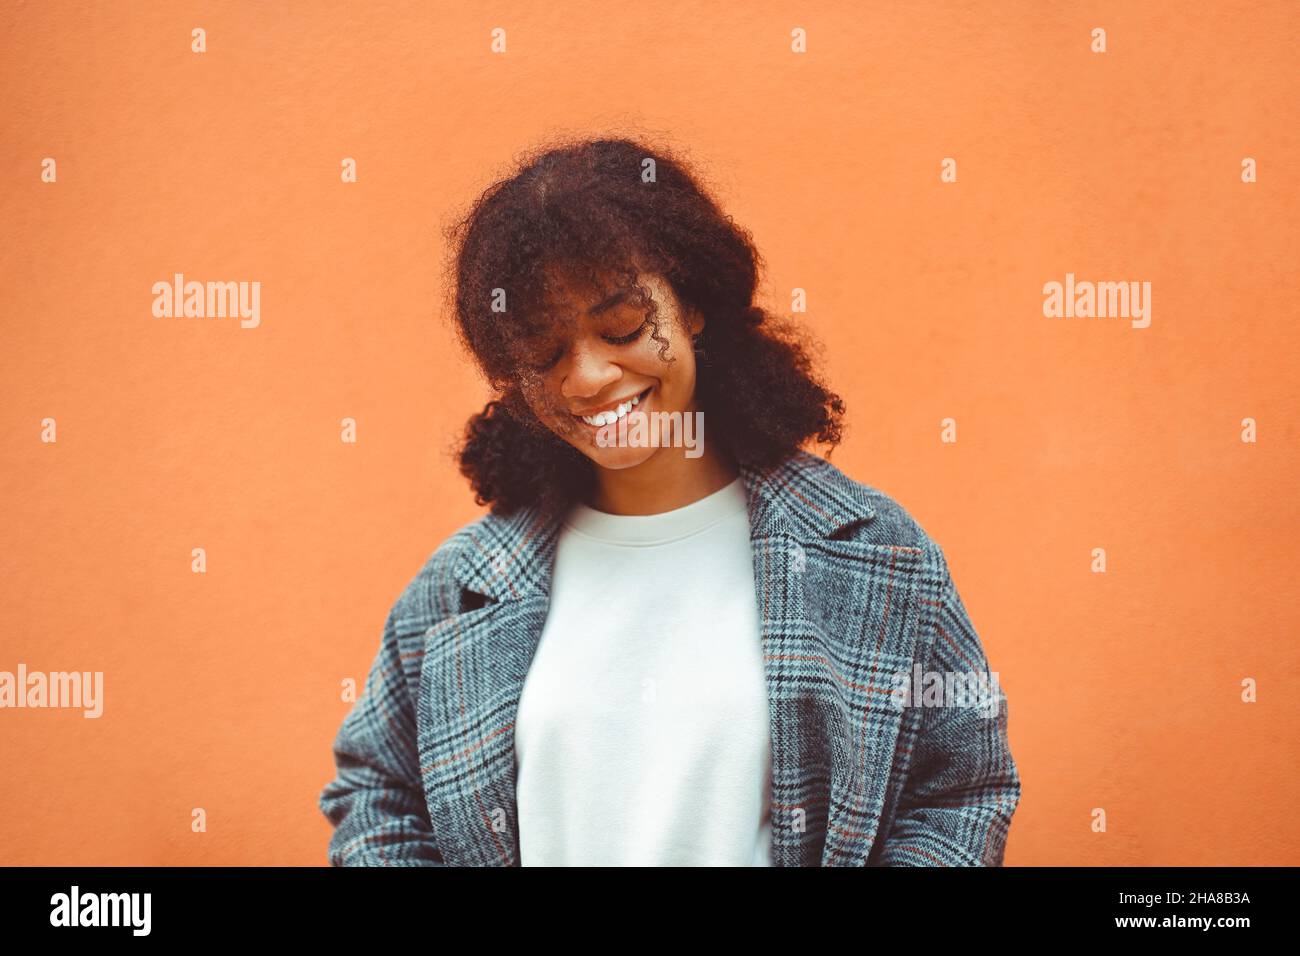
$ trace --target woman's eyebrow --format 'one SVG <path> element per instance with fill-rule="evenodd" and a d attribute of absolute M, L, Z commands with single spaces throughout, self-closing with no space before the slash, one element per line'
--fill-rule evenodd
<path fill-rule="evenodd" d="M 618 290 L 588 310 L 587 315 L 594 317 L 622 302 L 627 296 L 627 290 Z"/>
<path fill-rule="evenodd" d="M 587 310 L 586 314 L 594 318 L 607 311 L 627 299 L 629 290 L 622 289 L 614 292 L 598 303 Z M 534 332 L 543 332 L 549 330 L 549 323 L 545 323 L 542 328 L 534 330 Z M 567 316 L 554 316 L 563 319 Z"/>

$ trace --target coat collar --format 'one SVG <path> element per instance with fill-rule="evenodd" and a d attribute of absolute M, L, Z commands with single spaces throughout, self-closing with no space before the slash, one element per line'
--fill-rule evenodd
<path fill-rule="evenodd" d="M 779 866 L 864 865 L 876 841 L 877 830 L 890 826 L 886 806 L 902 721 L 884 687 L 887 673 L 910 667 L 915 653 L 923 548 L 890 542 L 898 534 L 893 517 L 881 531 L 855 529 L 877 517 L 876 494 L 816 455 L 800 452 L 773 469 L 741 468 L 747 494 L 772 736 L 772 863 Z M 444 618 L 425 631 L 417 713 L 421 775 L 433 830 L 445 862 L 455 865 L 519 865 L 514 728 L 522 688 L 546 619 L 559 520 L 545 521 L 526 509 L 509 516 L 487 516 L 471 526 L 453 573 L 459 587 L 490 599 L 462 602 L 468 609 Z"/>
<path fill-rule="evenodd" d="M 833 538 L 848 527 L 874 519 L 876 513 L 868 489 L 820 457 L 801 450 L 775 467 L 759 468 L 741 464 L 740 473 L 747 494 L 752 540 L 786 536 L 800 542 Z M 549 596 L 555 545 L 562 520 L 544 520 L 532 509 L 521 509 L 508 516 L 486 515 L 482 520 L 482 532 L 455 572 L 461 586 L 497 601 L 517 599 L 533 591 Z"/>

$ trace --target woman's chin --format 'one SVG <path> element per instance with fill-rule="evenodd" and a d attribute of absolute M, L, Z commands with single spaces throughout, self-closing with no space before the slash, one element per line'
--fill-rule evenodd
<path fill-rule="evenodd" d="M 610 470 L 622 470 L 640 465 L 651 457 L 659 449 L 654 447 L 606 447 L 590 446 L 581 450 L 597 465 Z"/>

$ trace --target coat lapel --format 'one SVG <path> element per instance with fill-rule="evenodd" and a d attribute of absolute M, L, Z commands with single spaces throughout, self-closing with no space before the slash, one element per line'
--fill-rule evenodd
<path fill-rule="evenodd" d="M 458 588 L 487 598 L 485 605 L 446 618 L 426 632 L 417 717 L 421 770 L 431 822 L 446 864 L 468 866 L 519 866 L 514 727 L 522 688 L 547 615 L 550 579 L 559 521 L 546 522 L 527 510 L 508 517 L 490 516 L 466 528 L 465 558 L 454 571 Z"/>
<path fill-rule="evenodd" d="M 923 566 L 920 549 L 873 542 L 869 532 L 848 537 L 846 531 L 876 517 L 868 490 L 816 456 L 801 451 L 775 469 L 741 468 L 748 500 L 772 739 L 772 864 L 779 866 L 863 865 L 873 847 L 884 806 L 902 714 L 890 704 L 891 674 L 911 668 L 917 631 L 916 572 Z M 488 516 L 463 530 L 468 539 L 454 576 L 469 609 L 444 619 L 426 631 L 417 712 L 421 771 L 432 824 L 446 863 L 457 865 L 519 865 L 514 729 L 520 695 L 546 619 L 559 523 L 525 509 L 511 516 Z M 478 607 L 469 595 L 482 595 L 487 602 Z"/>
<path fill-rule="evenodd" d="M 892 531 L 869 527 L 876 515 L 869 490 L 815 455 L 800 453 L 775 472 L 747 478 L 751 496 L 751 536 L 763 639 L 773 747 L 772 812 L 774 866 L 863 865 L 876 842 L 900 727 L 901 712 L 891 704 L 892 674 L 911 668 L 917 631 L 916 572 L 923 566 L 921 549 L 891 544 Z"/>

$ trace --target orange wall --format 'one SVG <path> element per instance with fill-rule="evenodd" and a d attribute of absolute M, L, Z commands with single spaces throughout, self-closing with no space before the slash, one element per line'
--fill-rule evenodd
<path fill-rule="evenodd" d="M 849 404 L 849 435 L 832 460 L 900 501 L 947 551 L 966 605 L 1008 693 L 1011 743 L 1025 786 L 1008 845 L 1007 864 L 1300 864 L 1297 708 L 1297 233 L 1300 161 L 1296 4 L 1129 2 L 612 4 L 499 2 L 488 4 L 27 3 L 0 14 L 0 281 L 5 309 L 0 366 L 3 546 L 0 552 L 0 669 L 104 670 L 106 712 L 0 711 L 0 864 L 324 864 L 329 827 L 315 801 L 334 770 L 329 746 L 346 711 L 338 682 L 365 679 L 388 607 L 440 540 L 479 513 L 446 450 L 486 394 L 455 345 L 443 308 L 441 226 L 521 150 L 556 132 L 635 132 L 687 151 L 768 259 L 763 304 L 788 313 L 792 287 L 808 290 L 807 326 L 825 346 L 825 371 Z M 179 271 L 194 279 L 261 282 L 261 323 L 153 317 L 151 285 Z M 1070 272 L 1081 280 L 1151 282 L 1153 322 L 1044 318 L 1042 285 Z M 341 418 L 358 420 L 358 444 L 339 441 Z M 340 183 L 340 160 L 356 157 L 359 182 Z M 490 53 L 489 30 L 507 28 L 507 53 Z M 791 28 L 807 29 L 808 53 L 790 52 Z M 1107 29 L 1108 53 L 1090 52 L 1092 27 Z M 191 573 L 191 548 L 207 549 L 207 574 Z M 190 52 L 191 28 L 207 29 L 207 53 Z M 1108 573 L 1090 572 L 1092 548 L 1107 549 Z M 1258 183 L 1241 182 L 1242 158 L 1258 160 Z M 942 158 L 957 160 L 958 182 L 940 183 Z M 1258 681 L 1258 703 L 1239 700 L 1244 677 Z M 207 832 L 191 833 L 191 808 L 206 808 Z M 1239 440 L 1244 417 L 1258 420 L 1258 442 Z M 45 417 L 57 419 L 57 444 L 39 440 Z M 957 420 L 958 442 L 939 441 L 945 417 Z M 41 182 L 43 158 L 57 160 L 57 183 Z M 1105 834 L 1089 829 L 1095 807 L 1109 815 Z"/>

